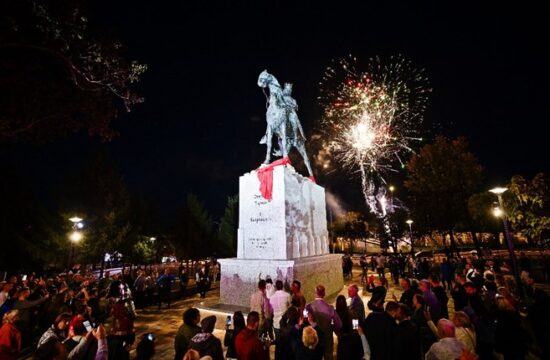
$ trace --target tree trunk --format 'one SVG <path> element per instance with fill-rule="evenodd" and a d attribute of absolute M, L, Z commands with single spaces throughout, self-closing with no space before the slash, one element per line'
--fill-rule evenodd
<path fill-rule="evenodd" d="M 394 254 L 397 254 L 398 252 L 397 241 L 392 237 L 391 241 L 392 243 L 392 247 Z"/>
<path fill-rule="evenodd" d="M 101 259 L 100 265 L 101 263 L 100 270 L 100 275 L 99 277 L 100 279 L 103 278 L 105 266 L 105 256 L 103 255 L 102 254 Z"/>
<path fill-rule="evenodd" d="M 477 252 L 478 252 L 478 256 L 483 257 L 483 255 L 479 240 L 475 231 L 473 230 L 471 230 L 472 239 Z"/>
<path fill-rule="evenodd" d="M 449 231 L 450 239 L 450 248 L 451 254 L 453 254 L 457 252 L 457 247 L 456 242 L 454 236 L 454 231 L 452 230 Z"/>

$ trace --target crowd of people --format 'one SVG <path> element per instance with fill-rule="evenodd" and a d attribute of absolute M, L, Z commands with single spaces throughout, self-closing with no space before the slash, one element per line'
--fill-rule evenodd
<path fill-rule="evenodd" d="M 148 269 L 137 268 L 132 271 L 127 269 L 122 273 L 111 274 L 107 271 L 102 278 L 91 272 L 66 272 L 51 276 L 23 275 L 13 275 L 0 283 L 0 316 L 2 323 L 0 330 L 0 360 L 16 359 L 25 354 L 35 359 L 130 359 L 130 347 L 136 342 L 134 323 L 137 316 L 136 310 L 151 306 L 157 306 L 159 310 L 165 303 L 169 308 L 171 300 L 176 296 L 183 297 L 187 295 L 187 287 L 189 282 L 188 267 L 182 264 L 178 266 L 160 266 Z M 198 293 L 204 297 L 212 281 L 217 281 L 216 262 L 199 264 L 193 271 Z M 136 359 L 150 359 L 154 353 L 154 336 L 146 333 L 138 342 L 136 349 Z"/>
<path fill-rule="evenodd" d="M 361 271 L 360 282 L 347 286 L 347 297 L 339 294 L 334 307 L 325 300 L 325 287 L 319 283 L 315 289 L 314 300 L 308 303 L 298 279 L 287 285 L 280 279 L 260 279 L 256 291 L 250 297 L 250 310 L 247 316 L 238 311 L 228 318 L 223 343 L 213 334 L 216 323 L 216 316 L 201 317 L 199 310 L 190 307 L 183 313 L 183 323 L 176 333 L 174 342 L 175 360 L 188 359 L 269 359 L 271 347 L 276 359 L 332 359 L 335 353 L 338 359 L 524 359 L 529 354 L 550 359 L 550 299 L 544 291 L 535 287 L 529 274 L 530 266 L 528 259 L 520 256 L 521 284 L 516 284 L 509 265 L 498 259 L 480 259 L 475 256 L 414 259 L 410 256 L 380 254 L 371 257 L 361 256 L 358 264 Z M 148 270 L 138 269 L 99 278 L 90 273 L 65 273 L 49 277 L 27 276 L 12 276 L 0 284 L 0 314 L 2 321 L 0 332 L 0 359 L 18 359 L 22 349 L 30 349 L 34 359 L 130 359 L 130 346 L 136 342 L 134 324 L 137 308 L 169 306 L 174 294 L 186 297 L 190 274 L 194 273 L 198 296 L 204 297 L 211 283 L 218 280 L 219 267 L 204 264 L 192 269 L 182 265 Z M 137 339 L 136 359 L 151 359 L 155 351 L 155 338 L 151 333 Z M 345 257 L 343 263 L 347 272 L 352 257 Z M 369 302 L 363 303 L 364 295 L 369 295 Z M 353 279 L 350 269 L 345 277 Z"/>
<path fill-rule="evenodd" d="M 315 289 L 315 299 L 307 304 L 299 281 L 293 281 L 288 290 L 282 280 L 259 279 L 257 291 L 250 297 L 250 312 L 246 320 L 241 312 L 235 312 L 227 326 L 224 341 L 227 359 L 269 359 L 270 347 L 274 347 L 275 359 L 332 359 L 335 354 L 338 359 L 370 359 L 377 360 L 410 359 L 445 360 L 464 359 L 525 359 L 528 354 L 549 359 L 550 305 L 547 293 L 533 287 L 533 282 L 528 273 L 528 261 L 523 261 L 522 285 L 515 284 L 509 264 L 495 259 L 481 259 L 474 256 L 415 259 L 411 256 L 387 256 L 380 254 L 369 259 L 365 255 L 358 260 L 362 271 L 360 284 L 352 284 L 347 287 L 347 297 L 339 294 L 334 307 L 325 301 L 325 287 L 319 284 Z M 198 357 L 223 359 L 222 343 L 212 335 L 214 316 L 201 321 L 199 310 L 189 309 L 184 314 L 184 324 L 179 328 L 175 343 L 176 360 L 184 359 L 190 351 Z M 344 278 L 352 278 L 349 267 L 350 256 L 343 258 Z M 363 303 L 363 295 L 371 295 L 367 303 Z M 393 290 L 402 289 L 398 297 Z"/>

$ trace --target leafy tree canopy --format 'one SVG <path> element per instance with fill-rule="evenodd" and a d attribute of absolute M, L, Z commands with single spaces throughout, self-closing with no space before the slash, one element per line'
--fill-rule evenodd
<path fill-rule="evenodd" d="M 425 145 L 418 154 L 414 154 L 407 163 L 408 172 L 405 186 L 409 191 L 411 199 L 416 228 L 426 231 L 431 230 L 450 231 L 460 227 L 464 228 L 468 222 L 467 203 L 469 197 L 477 191 L 482 181 L 483 170 L 475 155 L 469 151 L 467 141 L 463 136 L 450 140 L 442 136 L 438 136 L 433 144 Z"/>
<path fill-rule="evenodd" d="M 132 90 L 132 84 L 137 83 L 147 66 L 134 61 L 128 62 L 123 56 L 123 45 L 108 34 L 93 32 L 87 14 L 85 1 L 27 0 L 5 0 L 0 3 L 0 89 L 4 89 L 0 101 L 0 141 L 7 142 L 32 141 L 45 141 L 67 133 L 83 129 L 108 141 L 115 134 L 110 125 L 121 106 L 128 112 L 136 104 L 144 100 Z"/>

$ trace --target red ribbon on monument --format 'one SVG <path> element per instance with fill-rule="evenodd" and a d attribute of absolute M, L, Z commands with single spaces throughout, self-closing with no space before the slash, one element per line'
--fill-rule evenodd
<path fill-rule="evenodd" d="M 266 200 L 270 201 L 272 200 L 273 182 L 273 171 L 274 167 L 289 164 L 291 164 L 290 159 L 287 157 L 282 158 L 282 159 L 275 161 L 268 165 L 264 167 L 260 168 L 256 170 L 258 178 L 260 182 L 260 191 L 262 195 Z"/>

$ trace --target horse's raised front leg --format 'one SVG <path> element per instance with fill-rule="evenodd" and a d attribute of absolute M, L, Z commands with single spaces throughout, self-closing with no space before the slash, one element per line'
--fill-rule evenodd
<path fill-rule="evenodd" d="M 266 148 L 267 146 L 265 161 L 264 159 L 264 164 L 269 164 L 271 161 L 272 142 L 272 138 L 273 132 L 271 126 L 268 125 L 267 127 L 266 136 Z"/>

